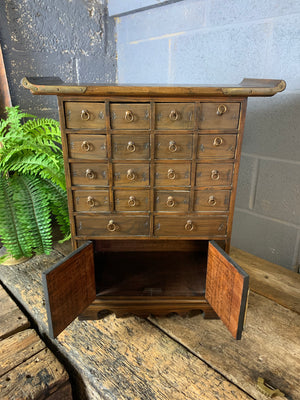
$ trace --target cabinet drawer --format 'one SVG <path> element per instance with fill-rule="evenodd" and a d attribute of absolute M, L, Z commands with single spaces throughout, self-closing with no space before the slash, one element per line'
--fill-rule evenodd
<path fill-rule="evenodd" d="M 202 164 L 198 163 L 196 170 L 196 186 L 231 186 L 232 182 L 233 170 L 233 164 L 220 163 L 216 164 L 215 163 L 209 164 Z"/>
<path fill-rule="evenodd" d="M 237 129 L 238 127 L 240 107 L 240 103 L 201 103 L 200 120 L 200 129 Z"/>
<path fill-rule="evenodd" d="M 191 134 L 173 135 L 166 135 L 158 134 L 155 138 L 155 159 L 192 159 L 192 150 L 193 138 Z"/>
<path fill-rule="evenodd" d="M 144 160 L 149 159 L 150 155 L 150 148 L 149 135 L 112 135 L 112 155 L 113 159 L 120 160 L 126 160 L 124 159 L 133 160 Z"/>
<path fill-rule="evenodd" d="M 155 211 L 181 212 L 188 211 L 189 207 L 189 191 L 161 191 L 157 190 L 155 194 Z"/>
<path fill-rule="evenodd" d="M 116 190 L 114 193 L 114 202 L 116 211 L 149 211 L 149 190 Z"/>
<path fill-rule="evenodd" d="M 71 179 L 72 185 L 93 185 L 108 186 L 108 180 L 107 165 L 98 163 L 70 163 L 70 169 Z"/>
<path fill-rule="evenodd" d="M 104 211 L 109 212 L 109 197 L 108 190 L 74 190 L 73 193 L 73 202 L 75 211 Z"/>
<path fill-rule="evenodd" d="M 149 164 L 113 164 L 114 176 L 114 186 L 137 186 L 141 187 L 149 185 Z"/>
<path fill-rule="evenodd" d="M 176 163 L 172 163 L 168 164 L 155 164 L 155 186 L 190 186 L 190 171 L 191 167 L 190 163 L 184 163 L 180 164 Z"/>
<path fill-rule="evenodd" d="M 75 218 L 77 236 L 86 236 L 91 237 L 104 236 L 105 238 L 112 237 L 142 236 L 149 236 L 149 216 L 122 216 L 115 214 L 111 215 L 101 216 L 77 215 Z"/>
<path fill-rule="evenodd" d="M 198 139 L 197 150 L 197 159 L 206 158 L 231 159 L 235 159 L 235 153 L 237 137 L 236 135 L 225 134 L 227 135 L 199 135 Z"/>
<path fill-rule="evenodd" d="M 231 192 L 230 190 L 205 190 L 201 191 L 195 191 L 195 200 L 194 207 L 195 211 L 226 211 L 229 209 L 229 205 Z"/>
<path fill-rule="evenodd" d="M 163 129 L 167 130 L 176 129 L 193 129 L 195 125 L 194 104 L 192 103 L 156 103 L 156 108 L 155 125 L 156 129 L 162 130 Z"/>
<path fill-rule="evenodd" d="M 150 129 L 150 104 L 140 104 L 132 103 L 126 104 L 120 103 L 122 104 L 110 104 L 110 114 L 111 128 L 114 129 Z"/>
<path fill-rule="evenodd" d="M 66 127 L 76 129 L 98 129 L 100 130 L 105 129 L 106 125 L 105 118 L 105 103 L 85 102 L 65 102 L 64 104 L 66 120 Z"/>
<path fill-rule="evenodd" d="M 69 157 L 76 159 L 107 159 L 106 140 L 106 135 L 89 135 L 69 134 L 68 137 L 68 141 Z"/>
<path fill-rule="evenodd" d="M 225 236 L 227 228 L 227 216 L 221 216 L 216 217 L 210 216 L 173 216 L 156 216 L 154 220 L 154 232 L 155 236 L 170 237 L 174 237 L 178 238 L 183 237 L 204 237 Z"/>

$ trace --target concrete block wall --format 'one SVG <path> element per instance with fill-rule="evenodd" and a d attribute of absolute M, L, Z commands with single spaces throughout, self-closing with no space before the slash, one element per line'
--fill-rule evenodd
<path fill-rule="evenodd" d="M 179 1 L 135 0 L 126 1 L 108 0 L 109 16 L 115 20 L 118 64 L 117 78 L 120 83 L 185 83 L 198 84 L 239 83 L 244 77 L 284 79 L 288 82 L 286 91 L 271 98 L 249 98 L 234 221 L 232 244 L 254 254 L 290 269 L 298 270 L 300 239 L 300 48 L 300 2 L 292 0 L 235 0 L 183 0 Z"/>

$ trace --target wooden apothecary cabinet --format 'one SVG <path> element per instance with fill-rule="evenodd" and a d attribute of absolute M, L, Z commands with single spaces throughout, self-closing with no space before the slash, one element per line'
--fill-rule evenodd
<path fill-rule="evenodd" d="M 22 84 L 34 94 L 57 95 L 59 108 L 73 246 L 74 252 L 44 274 L 44 279 L 50 334 L 56 337 L 79 313 L 87 318 L 97 318 L 105 311 L 115 312 L 117 316 L 132 313 L 142 316 L 185 313 L 191 310 L 202 310 L 207 318 L 219 316 L 236 339 L 241 337 L 250 277 L 228 257 L 247 100 L 248 96 L 271 96 L 285 89 L 285 81 L 245 79 L 237 86 L 175 86 L 67 85 L 56 78 L 24 78 Z"/>

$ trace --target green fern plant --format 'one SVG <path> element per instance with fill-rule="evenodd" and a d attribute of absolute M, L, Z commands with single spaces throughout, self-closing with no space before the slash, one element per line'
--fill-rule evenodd
<path fill-rule="evenodd" d="M 0 238 L 9 255 L 17 259 L 23 257 L 29 257 L 35 254 L 49 254 L 52 246 L 52 220 L 54 217 L 66 239 L 70 236 L 70 230 L 62 151 L 60 146 L 61 140 L 59 125 L 57 121 L 50 119 L 38 119 L 31 115 L 21 112 L 18 106 L 6 108 L 7 118 L 0 123 Z"/>

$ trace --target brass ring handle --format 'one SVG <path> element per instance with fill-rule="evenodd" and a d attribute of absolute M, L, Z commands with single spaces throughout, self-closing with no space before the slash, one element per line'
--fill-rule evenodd
<path fill-rule="evenodd" d="M 219 146 L 223 143 L 223 139 L 220 137 L 215 137 L 213 141 L 213 146 Z"/>
<path fill-rule="evenodd" d="M 172 141 L 169 142 L 169 151 L 172 152 L 176 152 L 178 148 L 177 147 L 176 142 L 172 140 Z"/>
<path fill-rule="evenodd" d="M 194 225 L 192 221 L 193 220 L 187 220 L 186 224 L 185 225 L 185 230 L 188 231 L 192 231 L 194 229 Z"/>
<path fill-rule="evenodd" d="M 95 200 L 92 196 L 88 196 L 87 200 L 87 204 L 91 207 L 95 207 Z"/>
<path fill-rule="evenodd" d="M 127 172 L 127 179 L 130 180 L 135 180 L 136 176 L 136 175 L 132 169 L 129 169 Z"/>
<path fill-rule="evenodd" d="M 134 118 L 134 115 L 132 111 L 128 110 L 125 112 L 125 120 L 128 122 L 133 122 Z"/>
<path fill-rule="evenodd" d="M 85 141 L 83 141 L 81 145 L 82 150 L 85 150 L 86 152 L 90 151 L 91 147 L 89 142 Z"/>
<path fill-rule="evenodd" d="M 222 104 L 218 106 L 217 111 L 217 115 L 221 116 L 226 113 L 228 109 L 226 105 L 224 104 Z"/>
<path fill-rule="evenodd" d="M 179 114 L 176 110 L 172 110 L 169 115 L 169 119 L 172 121 L 177 121 L 179 118 Z"/>
<path fill-rule="evenodd" d="M 215 170 L 212 170 L 211 173 L 211 179 L 214 180 L 219 180 L 220 178 L 220 176 L 219 171 Z"/>
<path fill-rule="evenodd" d="M 85 174 L 88 179 L 94 179 L 95 177 L 95 172 L 93 170 L 89 169 L 87 169 Z"/>
<path fill-rule="evenodd" d="M 129 141 L 127 145 L 127 151 L 131 152 L 135 152 L 136 148 L 136 147 L 133 141 Z"/>
<path fill-rule="evenodd" d="M 174 180 L 176 178 L 176 174 L 174 169 L 169 169 L 167 174 L 168 178 L 169 179 Z"/>
<path fill-rule="evenodd" d="M 216 200 L 212 194 L 211 196 L 209 196 L 208 200 L 208 204 L 211 206 L 215 206 L 217 202 L 216 201 Z"/>
<path fill-rule="evenodd" d="M 85 121 L 88 121 L 90 118 L 90 114 L 88 110 L 82 110 L 81 113 L 81 119 Z"/>
<path fill-rule="evenodd" d="M 118 230 L 119 227 L 118 226 L 113 220 L 109 220 L 109 221 L 106 228 L 107 228 L 108 231 L 113 232 L 117 230 Z"/>
<path fill-rule="evenodd" d="M 130 196 L 128 201 L 128 205 L 129 207 L 133 207 L 136 206 L 136 198 L 134 196 Z"/>
<path fill-rule="evenodd" d="M 171 196 L 169 196 L 166 203 L 167 207 L 171 208 L 175 206 L 175 201 L 173 197 Z"/>

